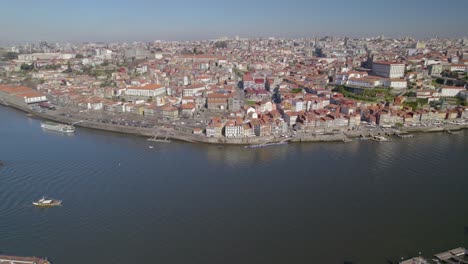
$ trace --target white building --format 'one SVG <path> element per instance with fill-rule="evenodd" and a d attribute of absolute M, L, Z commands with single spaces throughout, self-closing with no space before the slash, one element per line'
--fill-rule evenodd
<path fill-rule="evenodd" d="M 360 78 L 364 77 L 368 75 L 367 72 L 353 71 L 346 71 L 348 72 L 337 73 L 336 76 L 335 80 L 335 84 L 342 85 L 346 84 L 350 77 L 351 78 Z"/>
<path fill-rule="evenodd" d="M 385 79 L 383 82 L 383 86 L 386 87 L 397 89 L 406 89 L 407 87 L 407 81 L 403 79 Z"/>
<path fill-rule="evenodd" d="M 143 65 L 139 65 L 136 69 L 135 71 L 140 74 L 142 74 L 148 72 L 148 65 L 144 64 Z"/>
<path fill-rule="evenodd" d="M 16 96 L 24 99 L 24 102 L 28 104 L 43 102 L 48 101 L 45 95 L 32 91 L 30 92 L 21 93 L 14 95 Z"/>
<path fill-rule="evenodd" d="M 70 59 L 75 58 L 76 55 L 74 54 L 51 53 L 33 53 L 31 54 L 22 54 L 18 55 L 18 60 L 23 61 L 30 61 L 43 60 L 47 60 L 62 59 L 66 60 Z"/>
<path fill-rule="evenodd" d="M 375 61 L 377 62 L 373 62 L 372 71 L 375 75 L 387 78 L 400 78 L 404 77 L 406 64 L 393 62 L 383 61 Z"/>
<path fill-rule="evenodd" d="M 467 68 L 467 66 L 463 64 L 451 64 L 450 67 L 450 71 L 463 72 L 465 72 Z"/>
<path fill-rule="evenodd" d="M 370 76 L 366 76 L 368 77 L 358 78 L 351 78 L 349 79 L 347 84 L 350 85 L 354 86 L 370 88 L 375 87 L 381 85 L 381 78 Z"/>
<path fill-rule="evenodd" d="M 269 112 L 273 111 L 273 103 L 272 105 L 271 101 L 267 101 L 267 102 L 261 104 L 260 106 L 260 110 L 263 114 L 265 112 Z"/>
<path fill-rule="evenodd" d="M 84 105 L 82 105 L 86 107 L 86 109 L 91 110 L 102 110 L 103 108 L 103 103 L 99 101 L 89 101 Z"/>
<path fill-rule="evenodd" d="M 146 97 L 155 97 L 162 96 L 166 95 L 166 89 L 164 86 L 157 84 L 151 84 L 140 87 L 131 87 L 126 89 L 125 94 L 129 96 Z"/>
<path fill-rule="evenodd" d="M 225 136 L 228 137 L 243 137 L 244 135 L 244 128 L 243 123 L 238 121 L 232 120 L 231 120 L 227 122 L 225 126 Z"/>
<path fill-rule="evenodd" d="M 297 100 L 293 100 L 293 111 L 298 112 L 307 110 L 306 109 L 306 104 L 303 99 L 299 99 Z"/>
<path fill-rule="evenodd" d="M 204 85 L 190 85 L 190 86 L 183 88 L 183 97 L 194 96 L 201 96 L 204 91 L 206 90 L 206 86 Z"/>
<path fill-rule="evenodd" d="M 457 96 L 460 92 L 465 90 L 465 88 L 463 87 L 448 86 L 450 87 L 445 87 L 441 88 L 440 92 L 440 96 L 443 97 L 453 97 Z"/>

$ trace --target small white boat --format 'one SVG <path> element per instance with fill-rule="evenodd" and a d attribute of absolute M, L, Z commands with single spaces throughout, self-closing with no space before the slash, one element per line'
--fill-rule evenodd
<path fill-rule="evenodd" d="M 388 142 L 391 140 L 387 138 L 382 136 L 375 136 L 371 139 L 378 142 Z"/>
<path fill-rule="evenodd" d="M 32 204 L 39 207 L 49 207 L 60 206 L 62 202 L 61 200 L 49 199 L 43 196 L 42 198 L 37 201 L 33 202 Z"/>
<path fill-rule="evenodd" d="M 155 147 L 153 146 L 149 146 L 150 149 L 153 149 Z"/>
<path fill-rule="evenodd" d="M 52 122 L 43 122 L 42 124 L 41 122 L 41 127 L 45 129 L 57 131 L 67 133 L 71 133 L 75 132 L 75 127 L 70 125 L 61 124 Z"/>

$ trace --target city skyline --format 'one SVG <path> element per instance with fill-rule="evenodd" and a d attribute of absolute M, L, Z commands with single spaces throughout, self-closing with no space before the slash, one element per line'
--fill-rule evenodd
<path fill-rule="evenodd" d="M 4 12 L 0 18 L 0 23 L 3 27 L 0 38 L 4 42 L 19 42 L 40 40 L 77 42 L 92 41 L 112 42 L 117 41 L 188 40 L 214 39 L 222 36 L 259 37 L 266 37 L 270 36 L 292 38 L 332 35 L 342 37 L 368 37 L 382 34 L 391 37 L 411 36 L 419 39 L 437 36 L 441 37 L 460 38 L 468 35 L 468 30 L 464 25 L 468 24 L 468 19 L 463 13 L 468 7 L 468 1 L 450 1 L 451 5 L 442 6 L 435 1 L 425 1 L 423 5 L 417 1 L 397 1 L 381 3 L 367 0 L 363 2 L 337 1 L 332 2 L 295 0 L 287 2 L 262 0 L 253 2 L 242 0 L 226 3 L 209 0 L 194 2 L 183 0 L 168 2 L 139 0 L 131 3 L 127 1 L 107 1 L 93 2 L 86 0 L 79 3 L 63 3 L 59 1 L 38 2 L 28 1 L 26 5 L 17 3 L 9 3 L 2 8 Z"/>

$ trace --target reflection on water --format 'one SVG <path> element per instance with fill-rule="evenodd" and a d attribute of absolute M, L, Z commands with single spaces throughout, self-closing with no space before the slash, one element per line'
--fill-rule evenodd
<path fill-rule="evenodd" d="M 41 130 L 45 133 L 53 135 L 60 136 L 70 137 L 74 136 L 74 133 L 67 133 L 59 131 L 47 129 L 45 128 L 41 128 Z"/>
<path fill-rule="evenodd" d="M 245 148 L 242 146 L 229 146 L 227 145 L 222 147 L 216 146 L 204 146 L 200 149 L 205 152 L 208 159 L 213 162 L 223 162 L 227 165 L 231 167 L 240 166 L 252 166 L 256 164 L 267 162 L 275 159 L 279 159 L 286 156 L 288 151 L 288 145 L 284 145 L 270 146 L 262 148 L 258 148 L 254 149 L 250 148 Z"/>
<path fill-rule="evenodd" d="M 365 151 L 366 149 L 362 144 L 373 143 L 370 141 L 360 142 L 356 140 L 350 143 L 334 142 L 316 143 L 318 142 L 290 143 L 286 145 L 271 146 L 260 148 L 245 148 L 242 146 L 222 146 L 196 145 L 199 149 L 206 153 L 207 158 L 214 162 L 224 162 L 230 166 L 251 166 L 258 164 L 267 163 L 276 160 L 286 160 L 297 155 L 306 155 L 311 160 L 341 160 L 344 156 L 355 155 L 359 155 L 360 151 Z"/>

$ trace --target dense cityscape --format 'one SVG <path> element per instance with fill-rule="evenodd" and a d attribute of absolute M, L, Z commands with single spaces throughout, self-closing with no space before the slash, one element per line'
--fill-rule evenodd
<path fill-rule="evenodd" d="M 405 0 L 389 1 L 258 0 L 216 1 L 83 0 L 77 1 L 3 1 L 0 19 L 0 221 L 0 264 L 128 264 L 135 263 L 202 264 L 307 264 L 443 264 L 468 263 L 468 211 L 462 206 L 468 199 L 468 151 L 468 1 Z"/>
<path fill-rule="evenodd" d="M 108 124 L 107 129 L 119 131 L 121 126 L 154 128 L 154 135 L 212 143 L 267 143 L 284 138 L 303 141 L 338 139 L 388 130 L 401 132 L 417 128 L 423 130 L 442 128 L 446 125 L 465 127 L 468 110 L 467 101 L 468 39 L 433 39 L 417 40 L 410 37 L 395 39 L 381 36 L 361 39 L 329 37 L 302 39 L 260 38 L 256 39 L 228 38 L 206 41 L 156 41 L 148 43 L 88 43 L 78 44 L 41 42 L 3 47 L 1 51 L 0 78 L 0 101 L 55 116 L 69 117 L 69 122 L 78 121 Z"/>

